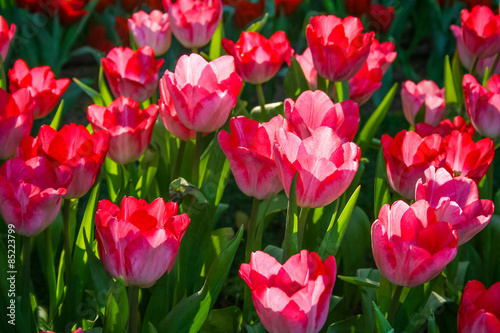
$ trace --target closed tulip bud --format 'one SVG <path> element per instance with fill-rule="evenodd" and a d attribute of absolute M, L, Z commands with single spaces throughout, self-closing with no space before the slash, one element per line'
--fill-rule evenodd
<path fill-rule="evenodd" d="M 160 56 L 167 52 L 171 43 L 171 32 L 168 14 L 160 12 L 159 10 L 154 10 L 149 14 L 143 11 L 136 12 L 132 16 L 132 18 L 128 19 L 128 26 L 136 44 L 138 47 L 147 46 L 151 47 L 154 51 L 155 56 Z"/>
<path fill-rule="evenodd" d="M 6 59 L 10 44 L 14 36 L 16 30 L 16 26 L 15 24 L 11 24 L 9 28 L 9 26 L 5 19 L 1 16 L 0 17 L 0 57 L 4 61 Z"/>
<path fill-rule="evenodd" d="M 178 215 L 178 207 L 176 203 L 166 202 L 160 197 L 149 204 L 144 200 L 131 197 L 124 197 L 119 207 L 106 199 L 99 202 L 96 217 L 96 238 L 98 242 L 99 255 L 105 267 L 114 279 L 122 277 L 126 285 L 134 285 L 143 288 L 151 287 L 164 274 L 172 269 L 175 262 L 181 240 L 189 224 L 190 220 L 187 214 Z"/>
<path fill-rule="evenodd" d="M 444 117 L 446 109 L 445 106 L 445 93 L 444 88 L 441 89 L 432 81 L 423 80 L 417 84 L 411 81 L 405 81 L 402 86 L 401 95 L 404 113 L 407 120 L 412 126 L 415 126 L 415 118 L 422 107 L 425 107 L 425 120 L 424 122 L 433 126 L 437 126 Z"/>
<path fill-rule="evenodd" d="M 463 293 L 460 304 L 458 316 L 458 333 L 481 332 L 500 332 L 500 282 L 494 284 L 487 290 L 480 281 L 475 280 L 467 282 Z"/>
<path fill-rule="evenodd" d="M 462 10 L 461 14 L 462 30 L 463 41 L 468 50 L 476 57 L 481 58 L 488 58 L 500 52 L 500 15 L 495 15 L 489 7 L 485 6 L 475 6 L 470 13 L 467 9 Z"/>

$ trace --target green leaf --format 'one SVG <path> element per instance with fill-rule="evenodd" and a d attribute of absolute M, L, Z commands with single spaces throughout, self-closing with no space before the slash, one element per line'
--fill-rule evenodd
<path fill-rule="evenodd" d="M 266 12 L 262 19 L 250 25 L 246 30 L 248 32 L 260 32 L 266 23 L 269 16 Z"/>
<path fill-rule="evenodd" d="M 457 104 L 458 98 L 457 100 L 457 95 L 455 89 L 454 79 L 451 67 L 450 60 L 448 55 L 447 54 L 445 58 L 444 69 L 444 76 L 445 96 L 445 100 L 447 105 L 450 104 Z"/>
<path fill-rule="evenodd" d="M 109 106 L 113 101 L 113 97 L 108 87 L 103 70 L 103 68 L 102 63 L 99 70 L 99 85 L 100 95 L 105 106 Z"/>
<path fill-rule="evenodd" d="M 210 312 L 207 318 L 200 331 L 200 333 L 208 333 L 217 332 L 234 333 L 241 332 L 242 328 L 243 318 L 241 310 L 235 306 L 232 306 L 221 309 L 215 309 Z"/>
<path fill-rule="evenodd" d="M 330 256 L 335 256 L 340 246 L 349 222 L 356 203 L 358 197 L 360 192 L 361 186 L 358 187 L 349 200 L 345 206 L 336 223 L 332 218 L 330 224 L 318 250 L 318 253 L 323 260 Z"/>
<path fill-rule="evenodd" d="M 73 77 L 73 81 L 93 100 L 94 104 L 98 105 L 102 105 L 105 106 L 105 104 L 100 94 L 95 90 L 85 84 L 78 79 Z"/>
<path fill-rule="evenodd" d="M 464 105 L 464 97 L 462 81 L 464 75 L 461 62 L 457 50 L 453 57 L 451 65 L 451 69 L 452 71 L 455 90 L 457 101 L 457 110 L 461 110 Z"/>
<path fill-rule="evenodd" d="M 64 105 L 64 100 L 61 100 L 61 101 L 57 110 L 49 126 L 57 131 L 59 128 L 62 116 Z"/>
<path fill-rule="evenodd" d="M 374 302 L 372 302 L 375 313 L 375 317 L 376 331 L 378 333 L 393 333 L 394 331 L 390 324 Z"/>
<path fill-rule="evenodd" d="M 362 154 L 366 154 L 365 150 L 368 148 L 379 127 L 383 121 L 389 109 L 396 94 L 398 86 L 396 82 L 389 91 L 383 100 L 370 117 L 362 129 L 359 137 L 357 141 L 358 146 L 361 148 Z"/>
<path fill-rule="evenodd" d="M 329 326 L 327 333 L 343 333 L 362 332 L 364 327 L 363 326 L 363 319 L 362 315 L 357 315 L 340 321 L 338 321 Z"/>
<path fill-rule="evenodd" d="M 391 203 L 391 199 L 388 181 L 385 160 L 383 153 L 383 149 L 382 146 L 379 150 L 377 158 L 375 176 L 375 183 L 374 190 L 375 188 L 374 203 L 374 216 L 378 216 L 381 208 L 386 204 Z"/>
<path fill-rule="evenodd" d="M 224 25 L 222 19 L 211 39 L 209 54 L 209 56 L 210 60 L 214 60 L 220 57 L 222 52 L 221 42 L 223 37 L 224 37 Z"/>
<path fill-rule="evenodd" d="M 211 213 L 213 215 L 217 206 L 221 200 L 230 171 L 229 163 L 219 144 L 216 135 L 210 143 L 202 157 L 202 159 L 207 158 L 204 156 L 209 155 L 204 170 L 200 167 L 201 175 L 203 175 L 203 180 L 200 188 L 213 210 Z"/>
<path fill-rule="evenodd" d="M 302 69 L 299 63 L 295 57 L 291 57 L 291 63 L 289 67 L 285 76 L 284 83 L 284 88 L 287 96 L 295 101 L 301 93 L 307 90 L 309 90 L 309 86 Z"/>
<path fill-rule="evenodd" d="M 126 288 L 122 277 L 119 277 L 110 289 L 106 297 L 106 311 L 104 321 L 103 333 L 107 333 L 126 332 L 129 313 L 129 307 Z"/>
<path fill-rule="evenodd" d="M 158 333 L 158 332 L 153 324 L 149 322 L 148 325 L 148 332 L 151 333 Z"/>
<path fill-rule="evenodd" d="M 298 241 L 297 237 L 298 223 L 298 212 L 296 190 L 296 186 L 298 177 L 298 173 L 296 173 L 291 184 L 289 192 L 288 209 L 287 207 L 286 223 L 284 240 L 283 251 L 283 257 L 281 261 L 282 264 L 287 261 L 290 257 L 298 252 Z"/>
<path fill-rule="evenodd" d="M 157 327 L 159 332 L 174 332 L 178 333 L 189 332 L 198 332 L 204 323 L 222 288 L 231 266 L 237 249 L 243 236 L 243 228 L 240 228 L 236 236 L 231 243 L 216 259 L 211 265 L 206 278 L 205 283 L 200 291 L 180 301 L 160 323 Z"/>
<path fill-rule="evenodd" d="M 158 168 L 160 156 L 160 149 L 154 145 L 150 145 L 144 154 L 140 157 L 139 162 L 139 171 L 140 175 L 135 188 L 138 197 L 141 198 L 146 199 L 150 188 L 155 178 Z"/>
<path fill-rule="evenodd" d="M 443 305 L 451 301 L 451 300 L 444 297 L 433 291 L 430 295 L 427 301 L 423 307 L 418 311 L 414 312 L 408 324 L 404 329 L 403 332 L 413 332 L 418 330 L 426 320 L 428 320 L 430 315 L 435 312 Z"/>
<path fill-rule="evenodd" d="M 339 279 L 354 285 L 374 288 L 378 288 L 380 285 L 380 283 L 376 281 L 366 278 L 362 277 L 358 277 L 346 276 L 338 275 Z"/>
<path fill-rule="evenodd" d="M 106 156 L 104 164 L 104 176 L 106 180 L 108 192 L 109 197 L 112 202 L 116 201 L 118 194 L 123 186 L 124 178 L 122 167 L 121 165 L 115 162 Z"/>

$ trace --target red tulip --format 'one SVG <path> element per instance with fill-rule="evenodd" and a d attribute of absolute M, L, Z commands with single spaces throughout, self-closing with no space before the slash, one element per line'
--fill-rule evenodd
<path fill-rule="evenodd" d="M 481 332 L 500 332 L 500 301 L 500 282 L 494 284 L 487 290 L 480 281 L 473 280 L 468 282 L 462 295 L 458 316 L 458 333 Z"/>
<path fill-rule="evenodd" d="M 5 19 L 1 16 L 0 17 L 0 58 L 4 60 L 6 59 L 10 44 L 14 36 L 16 30 L 16 26 L 15 24 L 11 24 L 9 28 L 8 24 Z"/>
<path fill-rule="evenodd" d="M 456 130 L 470 134 L 472 137 L 474 134 L 474 129 L 472 124 L 467 124 L 464 118 L 460 116 L 456 116 L 453 121 L 446 119 L 442 121 L 435 127 L 431 125 L 424 123 L 418 123 L 415 127 L 415 131 L 422 137 L 429 136 L 435 133 L 439 134 L 443 139 L 450 135 L 451 135 L 452 131 Z"/>
<path fill-rule="evenodd" d="M 116 47 L 109 52 L 106 57 L 102 59 L 102 66 L 112 92 L 117 99 L 119 96 L 130 97 L 139 102 L 143 102 L 152 96 L 156 89 L 158 84 L 158 72 L 163 63 L 163 59 L 155 60 L 153 49 L 147 46 L 143 46 L 136 51 L 134 51 L 127 47 Z"/>
<path fill-rule="evenodd" d="M 467 9 L 462 10 L 461 15 L 463 41 L 468 50 L 475 56 L 479 58 L 488 58 L 500 52 L 500 15 L 495 15 L 489 7 L 483 6 L 475 6 L 470 13 Z"/>
<path fill-rule="evenodd" d="M 394 190 L 404 197 L 410 199 L 414 198 L 415 192 L 415 187 L 418 180 L 424 176 L 424 171 L 431 165 L 438 167 L 442 164 L 445 157 L 444 141 L 437 133 L 426 137 L 422 137 L 415 132 L 403 130 L 393 138 L 386 134 L 382 135 L 381 142 L 386 163 L 388 182 Z"/>
<path fill-rule="evenodd" d="M 445 93 L 444 88 L 440 89 L 433 81 L 424 80 L 417 84 L 411 81 L 405 81 L 402 86 L 401 95 L 404 113 L 407 120 L 412 126 L 415 126 L 415 119 L 421 108 L 425 105 L 425 122 L 433 126 L 437 126 L 444 117 L 445 113 Z"/>
<path fill-rule="evenodd" d="M 34 236 L 40 233 L 54 221 L 59 212 L 63 195 L 66 194 L 66 187 L 71 179 L 71 172 L 65 165 L 54 168 L 46 157 L 35 157 L 25 161 L 18 157 L 13 157 L 2 165 L 0 169 L 0 213 L 7 224 L 14 224 L 16 233 L 25 236 Z"/>
<path fill-rule="evenodd" d="M 139 103 L 130 98 L 119 97 L 107 107 L 96 105 L 89 106 L 87 110 L 87 116 L 95 131 L 97 132 L 103 130 L 109 133 L 110 137 L 108 155 L 109 158 L 118 163 L 125 164 L 138 160 L 146 150 L 151 140 L 154 125 L 156 121 L 158 113 L 158 106 L 153 104 L 141 111 Z"/>
<path fill-rule="evenodd" d="M 492 200 L 480 200 L 476 183 L 472 180 L 466 177 L 453 177 L 443 168 L 436 169 L 432 166 L 424 172 L 426 178 L 422 178 L 417 182 L 415 200 L 426 200 L 434 209 L 438 220 L 441 221 L 449 222 L 453 228 L 457 233 L 458 241 L 458 245 L 464 244 L 486 227 L 490 220 L 494 210 L 494 206 Z"/>
<path fill-rule="evenodd" d="M 313 131 L 322 126 L 327 126 L 334 130 L 339 138 L 344 142 L 352 141 L 356 133 L 359 122 L 359 106 L 351 100 L 347 100 L 340 103 L 334 104 L 325 92 L 318 90 L 313 92 L 309 90 L 304 92 L 298 97 L 296 102 L 289 98 L 285 100 L 284 107 L 284 111 L 287 119 L 290 123 L 292 130 L 302 139 L 309 137 Z"/>
<path fill-rule="evenodd" d="M 374 31 L 381 33 L 386 33 L 389 29 L 395 17 L 395 12 L 394 7 L 387 7 L 383 5 L 377 4 L 371 4 L 368 11 L 367 15 L 370 21 L 369 28 Z"/>
<path fill-rule="evenodd" d="M 476 183 L 480 182 L 493 160 L 495 151 L 494 142 L 488 138 L 475 142 L 470 134 L 461 132 L 455 130 L 446 139 L 446 158 L 444 167 L 454 176 L 465 176 L 473 179 Z"/>
<path fill-rule="evenodd" d="M 149 14 L 143 11 L 139 11 L 133 14 L 132 18 L 128 19 L 128 27 L 138 47 L 147 46 L 153 48 L 155 56 L 163 55 L 169 49 L 171 42 L 171 32 L 168 14 L 158 10 L 154 10 Z"/>
<path fill-rule="evenodd" d="M 371 4 L 371 0 L 344 0 L 345 9 L 349 15 L 360 16 L 363 14 L 367 13 L 369 8 Z"/>
<path fill-rule="evenodd" d="M 286 15 L 291 15 L 302 2 L 304 0 L 274 0 L 275 6 L 277 13 L 281 11 Z"/>
<path fill-rule="evenodd" d="M 235 8 L 234 11 L 233 20 L 237 28 L 244 29 L 249 23 L 262 16 L 264 11 L 265 0 L 260 0 L 256 3 L 250 1 L 242 0 L 235 0 L 236 4 L 233 4 Z"/>
<path fill-rule="evenodd" d="M 271 333 L 318 333 L 325 323 L 328 314 L 330 300 L 336 277 L 336 263 L 333 255 L 326 259 L 324 264 L 316 253 L 303 250 L 301 252 L 291 257 L 282 265 L 274 258 L 264 252 L 258 251 L 251 254 L 250 263 L 241 265 L 239 273 L 251 289 L 254 304 L 263 326 Z"/>
<path fill-rule="evenodd" d="M 109 40 L 106 36 L 106 28 L 101 25 L 92 25 L 89 30 L 87 38 L 87 45 L 93 48 L 102 52 L 107 53 L 115 47 L 115 43 Z"/>
<path fill-rule="evenodd" d="M 39 119 L 45 117 L 55 107 L 62 95 L 66 90 L 70 83 L 70 79 L 60 79 L 56 80 L 54 74 L 49 66 L 34 67 L 31 71 L 23 59 L 19 59 L 15 63 L 12 69 L 8 71 L 10 92 L 14 92 L 24 88 L 28 89 L 33 100 L 33 113 L 34 119 Z"/>
<path fill-rule="evenodd" d="M 32 100 L 28 89 L 21 89 L 11 94 L 0 88 L 0 160 L 5 160 L 15 154 L 21 139 L 28 136 L 31 130 L 33 122 Z"/>
<path fill-rule="evenodd" d="M 88 14 L 88 11 L 83 9 L 86 3 L 84 0 L 56 0 L 58 7 L 56 11 L 58 15 L 62 25 L 68 26 L 72 25 L 80 21 L 84 16 Z"/>
<path fill-rule="evenodd" d="M 236 99 L 242 87 L 241 77 L 235 71 L 234 59 L 230 56 L 222 56 L 215 60 L 208 62 L 198 54 L 194 53 L 188 56 L 184 55 L 178 59 L 174 74 L 167 70 L 164 75 L 160 89 L 163 90 L 162 95 L 166 94 L 166 87 L 176 111 L 178 118 L 186 128 L 199 132 L 212 132 L 223 126 L 226 121 L 231 110 L 236 104 Z"/>
<path fill-rule="evenodd" d="M 72 171 L 73 177 L 71 182 L 67 187 L 67 192 L 63 198 L 79 198 L 86 194 L 93 185 L 101 166 L 104 161 L 109 145 L 109 136 L 107 132 L 103 131 L 91 135 L 83 125 L 77 125 L 73 123 L 64 126 L 61 130 L 57 131 L 46 125 L 42 126 L 36 138 L 30 137 L 24 138 L 18 148 L 18 156 L 26 160 L 36 156 L 47 156 L 55 168 L 61 165 L 68 167 Z"/>
<path fill-rule="evenodd" d="M 484 136 L 494 139 L 500 136 L 500 75 L 494 75 L 488 80 L 487 87 L 483 87 L 471 74 L 465 74 L 463 81 L 463 85 L 465 101 L 467 112 L 472 123 L 477 132 Z"/>
<path fill-rule="evenodd" d="M 281 191 L 283 187 L 279 179 L 274 158 L 274 152 L 273 148 L 275 140 L 275 134 L 280 128 L 289 129 L 287 122 L 281 115 L 274 117 L 268 122 L 262 124 L 257 121 L 241 116 L 230 120 L 231 135 L 223 129 L 218 135 L 218 140 L 222 149 L 229 161 L 233 175 L 240 190 L 248 196 L 263 200 L 269 199 L 273 195 Z"/>
<path fill-rule="evenodd" d="M 222 44 L 227 53 L 234 57 L 238 72 L 242 77 L 244 81 L 256 84 L 263 83 L 271 79 L 278 71 L 285 61 L 290 65 L 290 58 L 293 53 L 286 35 L 283 31 L 278 31 L 272 35 L 268 40 L 257 32 L 242 32 L 239 40 L 235 43 L 228 39 L 224 38 Z"/>
<path fill-rule="evenodd" d="M 207 44 L 217 28 L 222 17 L 222 5 L 221 0 L 179 0 L 168 7 L 168 11 L 172 32 L 182 45 L 187 48 L 198 48 Z"/>
<path fill-rule="evenodd" d="M 343 144 L 337 134 L 330 127 L 320 127 L 311 133 L 311 136 L 303 140 L 294 133 L 281 130 L 276 134 L 275 157 L 279 177 L 288 197 L 293 178 L 298 172 L 297 187 L 297 205 L 301 207 L 316 208 L 326 206 L 338 198 L 349 186 L 357 171 L 361 153 L 360 149 L 356 144 L 349 142 Z"/>
<path fill-rule="evenodd" d="M 98 250 L 105 267 L 115 279 L 122 276 L 126 285 L 134 285 L 144 288 L 151 287 L 164 274 L 173 268 L 181 240 L 189 224 L 190 220 L 187 214 L 178 215 L 178 203 L 166 202 L 160 197 L 149 204 L 144 200 L 131 197 L 124 197 L 121 202 L 120 207 L 107 200 L 100 200 L 96 216 L 96 238 L 98 242 Z"/>
<path fill-rule="evenodd" d="M 444 267 L 455 258 L 458 249 L 457 242 L 457 234 L 449 223 L 438 221 L 432 207 L 424 200 L 419 200 L 410 206 L 403 201 L 397 201 L 390 207 L 388 203 L 382 207 L 377 220 L 373 224 L 371 229 L 372 241 L 372 250 L 376 264 L 382 275 L 394 284 L 407 287 L 414 287 L 427 282 L 438 276 Z"/>
<path fill-rule="evenodd" d="M 302 55 L 296 54 L 294 56 L 300 65 L 308 84 L 310 90 L 317 90 L 317 72 L 314 65 L 310 48 L 307 48 Z"/>
<path fill-rule="evenodd" d="M 310 21 L 306 29 L 306 35 L 316 69 L 321 76 L 332 81 L 346 81 L 353 77 L 361 68 L 368 57 L 370 51 L 370 47 L 374 37 L 374 32 L 362 33 L 363 27 L 360 20 L 354 17 L 339 18 L 333 15 L 326 16 L 321 16 L 311 17 Z"/>

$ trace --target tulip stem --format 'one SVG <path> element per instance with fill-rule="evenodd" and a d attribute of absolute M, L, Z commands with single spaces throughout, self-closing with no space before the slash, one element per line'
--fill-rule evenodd
<path fill-rule="evenodd" d="M 297 234 L 298 240 L 298 246 L 299 252 L 303 247 L 304 235 L 305 231 L 305 227 L 308 215 L 310 208 L 304 207 L 302 207 L 300 213 L 298 223 L 298 230 Z"/>
<path fill-rule="evenodd" d="M 49 294 L 49 322 L 51 322 L 54 317 L 56 313 L 56 280 L 55 273 L 53 252 L 52 245 L 52 239 L 51 235 L 50 228 L 46 228 L 44 231 L 44 237 L 47 256 L 47 275 Z"/>
<path fill-rule="evenodd" d="M 473 74 L 476 69 L 476 68 L 478 64 L 479 59 L 476 55 L 476 57 L 474 57 L 473 63 L 470 70 L 470 74 L 475 75 Z"/>
<path fill-rule="evenodd" d="M 134 285 L 130 285 L 128 290 L 129 306 L 129 328 L 128 333 L 136 333 L 137 331 L 137 327 L 138 303 L 138 299 L 140 287 Z"/>
<path fill-rule="evenodd" d="M 62 212 L 63 214 L 63 226 L 64 248 L 65 280 L 65 285 L 69 285 L 71 280 L 71 261 L 72 247 L 71 224 L 75 225 L 76 215 L 76 207 L 79 200 L 68 199 L 64 199 L 63 202 Z"/>
<path fill-rule="evenodd" d="M 195 153 L 193 162 L 192 177 L 193 184 L 197 187 L 199 186 L 199 173 L 200 161 L 202 153 L 202 133 L 197 131 L 196 136 L 195 149 Z"/>
<path fill-rule="evenodd" d="M 3 88 L 1 89 L 6 90 L 7 83 L 6 80 L 5 73 L 4 69 L 3 62 L 1 55 L 0 56 L 0 88 Z"/>
<path fill-rule="evenodd" d="M 22 306 L 25 326 L 31 331 L 31 319 L 32 313 L 31 309 L 30 286 L 30 236 L 22 236 Z"/>
<path fill-rule="evenodd" d="M 269 121 L 265 105 L 265 99 L 263 90 L 262 85 L 261 83 L 258 84 L 256 84 L 256 88 L 257 94 L 258 99 L 261 110 L 261 119 L 265 120 L 263 121 Z"/>
<path fill-rule="evenodd" d="M 198 48 L 196 47 L 192 47 L 191 50 L 192 53 L 198 53 Z"/>
<path fill-rule="evenodd" d="M 494 76 L 494 72 L 496 68 L 500 58 L 500 52 L 498 53 L 497 53 L 492 64 L 491 69 L 489 72 L 489 76 L 490 78 L 493 74 Z"/>
<path fill-rule="evenodd" d="M 177 179 L 179 176 L 183 158 L 186 144 L 186 141 L 182 140 L 180 140 L 180 142 L 176 158 L 176 162 L 173 175 L 173 180 Z"/>
<path fill-rule="evenodd" d="M 334 83 L 336 92 L 337 102 L 342 102 L 349 99 L 349 83 L 348 81 L 344 81 L 342 82 L 336 82 Z M 332 86 L 332 91 L 333 89 L 333 83 Z M 331 99 L 331 94 L 329 96 Z"/>
<path fill-rule="evenodd" d="M 389 322 L 393 325 L 394 325 L 394 321 L 398 312 L 400 304 L 400 298 L 403 290 L 403 286 L 395 285 L 394 286 L 396 287 L 393 295 L 387 318 Z"/>

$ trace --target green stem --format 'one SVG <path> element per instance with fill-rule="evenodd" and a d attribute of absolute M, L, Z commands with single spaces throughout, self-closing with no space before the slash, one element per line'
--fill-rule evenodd
<path fill-rule="evenodd" d="M 128 333 L 137 333 L 138 322 L 137 318 L 138 316 L 138 299 L 140 287 L 134 285 L 130 285 L 128 290 L 129 312 L 129 329 Z"/>
<path fill-rule="evenodd" d="M 494 174 L 494 168 L 493 163 L 494 165 L 494 160 L 492 160 L 490 165 L 486 173 L 487 178 L 488 194 L 488 198 L 492 200 L 494 199 L 493 190 Z"/>
<path fill-rule="evenodd" d="M 335 82 L 335 86 L 337 99 L 337 102 L 342 102 L 349 99 L 349 83 L 348 81 L 344 81 L 342 82 Z"/>
<path fill-rule="evenodd" d="M 388 320 L 391 325 L 394 325 L 394 321 L 396 317 L 397 313 L 399 309 L 400 303 L 399 301 L 403 290 L 403 286 L 401 286 L 395 285 L 396 288 L 394 292 L 389 310 L 388 315 Z"/>
<path fill-rule="evenodd" d="M 198 51 L 199 51 L 197 47 L 192 47 L 191 50 L 192 53 L 198 53 Z"/>
<path fill-rule="evenodd" d="M 56 284 L 56 280 L 54 262 L 53 252 L 52 245 L 52 239 L 51 235 L 50 228 L 46 228 L 44 231 L 44 237 L 47 256 L 47 275 L 49 294 L 49 322 L 51 322 L 55 316 L 56 312 L 56 297 L 57 299 L 56 292 L 57 291 Z"/>
<path fill-rule="evenodd" d="M 257 225 L 257 230 L 256 234 L 255 247 L 257 248 L 261 248 L 262 246 L 262 240 L 264 228 L 265 226 L 264 219 L 266 216 L 269 209 L 271 203 L 274 197 L 274 196 L 268 200 L 264 209 L 264 211 L 262 215 L 263 221 Z"/>
<path fill-rule="evenodd" d="M 474 72 L 476 69 L 479 59 L 478 57 L 475 57 L 473 61 L 473 63 L 470 70 L 470 74 L 474 75 Z"/>
<path fill-rule="evenodd" d="M 71 264 L 72 244 L 71 225 L 75 223 L 76 217 L 75 215 L 76 211 L 75 207 L 79 201 L 76 199 L 64 199 L 62 208 L 63 214 L 63 224 L 64 252 L 65 274 L 65 284 L 68 285 L 71 281 Z"/>
<path fill-rule="evenodd" d="M 174 180 L 178 178 L 180 174 L 180 171 L 184 154 L 186 143 L 186 141 L 182 140 L 181 139 L 179 146 L 178 152 L 176 158 L 176 162 L 174 170 L 173 177 Z"/>
<path fill-rule="evenodd" d="M 257 94 L 258 99 L 261 110 L 261 119 L 263 119 L 265 121 L 269 121 L 265 105 L 265 100 L 262 84 L 258 83 L 260 84 L 256 84 L 256 88 Z"/>
<path fill-rule="evenodd" d="M 328 94 L 328 90 L 329 82 L 328 80 L 322 77 L 318 74 L 317 75 L 317 89 L 322 91 Z M 331 93 L 329 96 L 331 97 Z"/>
<path fill-rule="evenodd" d="M 490 77 L 495 74 L 494 73 L 500 58 L 500 52 L 498 53 L 497 53 L 492 64 L 491 70 L 489 71 L 490 73 L 489 77 L 490 75 Z"/>
<path fill-rule="evenodd" d="M 3 88 L 1 89 L 6 90 L 7 83 L 6 80 L 5 74 L 2 57 L 0 55 L 0 88 Z"/>
<path fill-rule="evenodd" d="M 195 153 L 193 162 L 192 177 L 193 184 L 197 187 L 199 186 L 199 172 L 200 162 L 202 151 L 202 134 L 201 132 L 197 132 L 196 134 Z"/>
<path fill-rule="evenodd" d="M 23 319 L 27 328 L 31 331 L 31 319 L 32 313 L 31 309 L 30 288 L 30 237 L 26 236 L 22 236 L 22 284 L 22 299 Z"/>
<path fill-rule="evenodd" d="M 301 210 L 298 222 L 298 248 L 299 250 L 303 248 L 304 235 L 305 231 L 305 227 L 308 215 L 310 208 L 304 207 L 302 207 Z"/>

